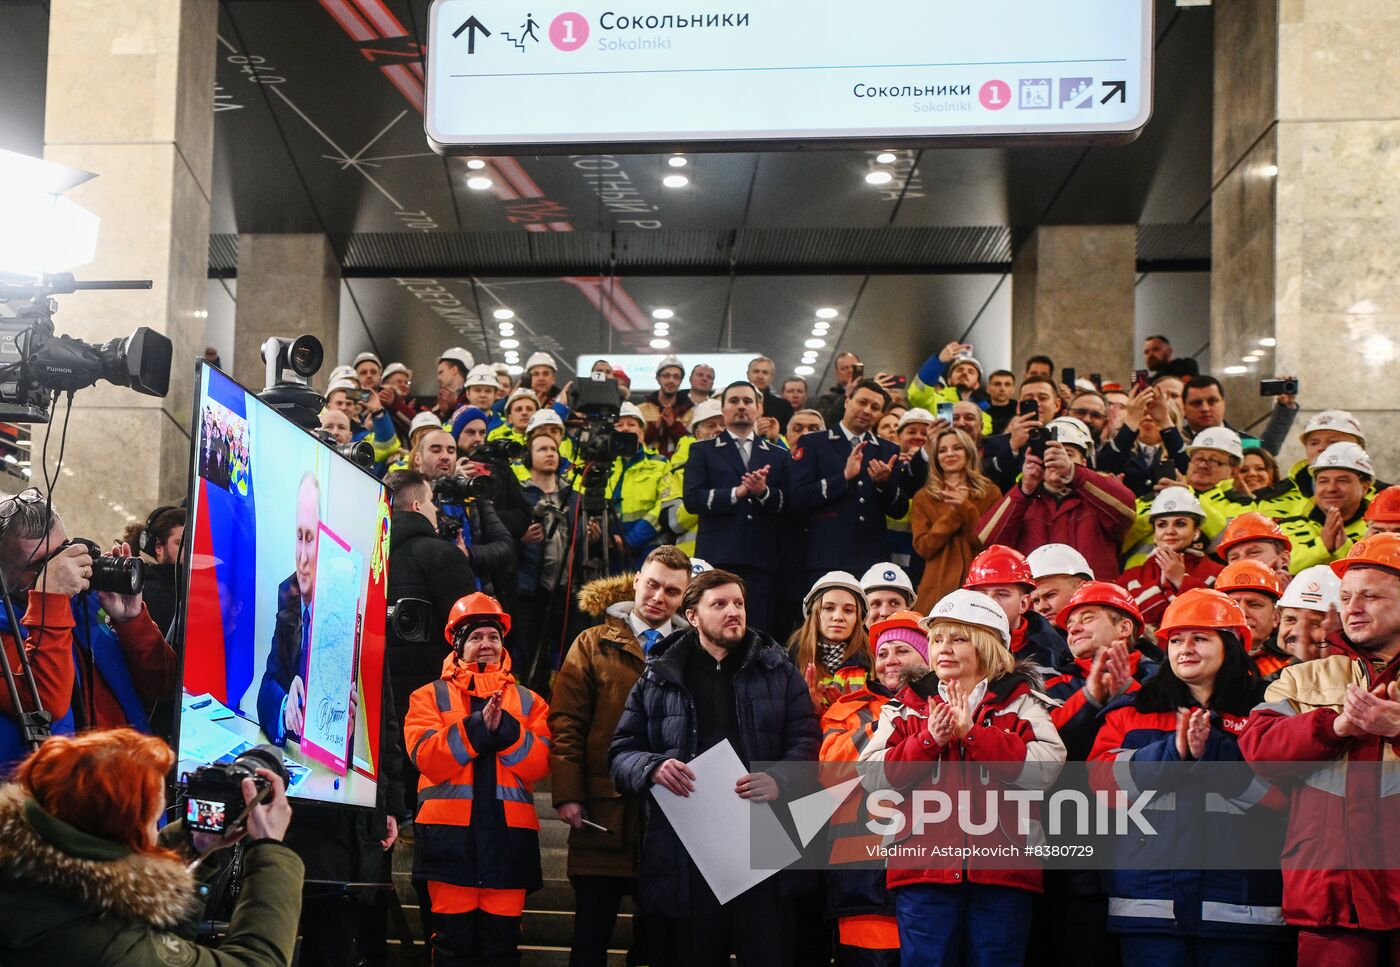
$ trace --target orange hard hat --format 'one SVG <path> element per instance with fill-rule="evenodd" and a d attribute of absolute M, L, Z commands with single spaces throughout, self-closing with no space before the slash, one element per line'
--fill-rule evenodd
<path fill-rule="evenodd" d="M 1331 563 L 1331 568 L 1339 577 L 1343 577 L 1350 568 L 1359 565 L 1369 565 L 1400 572 L 1400 533 L 1377 533 L 1356 542 L 1345 559 Z"/>
<path fill-rule="evenodd" d="M 1386 523 L 1400 523 L 1400 484 L 1386 488 L 1378 493 L 1370 503 L 1364 515 L 1364 520 Z"/>
<path fill-rule="evenodd" d="M 1096 605 L 1108 607 L 1121 612 L 1132 619 L 1134 623 L 1134 634 L 1141 634 L 1144 627 L 1144 621 L 1138 606 L 1126 589 L 1114 583 L 1099 581 L 1090 581 L 1082 585 L 1074 592 L 1067 605 L 1060 610 L 1056 616 L 1055 623 L 1062 628 L 1066 627 L 1069 618 L 1074 610 L 1087 605 Z"/>
<path fill-rule="evenodd" d="M 1169 604 L 1157 632 L 1157 639 L 1165 645 L 1172 631 L 1191 629 L 1203 629 L 1230 632 L 1238 638 L 1247 653 L 1253 647 L 1253 639 L 1240 605 L 1220 590 L 1196 588 L 1182 593 Z"/>
<path fill-rule="evenodd" d="M 963 587 L 969 589 L 991 585 L 1022 584 L 1034 590 L 1035 581 L 1029 564 L 1025 556 L 1013 548 L 1003 545 L 991 545 L 972 560 Z"/>
<path fill-rule="evenodd" d="M 1267 540 L 1281 543 L 1286 550 L 1291 550 L 1291 541 L 1274 520 L 1258 512 L 1246 512 L 1235 517 L 1229 522 L 1217 540 L 1215 547 L 1216 553 L 1223 557 L 1228 548 L 1237 544 L 1258 540 Z"/>
<path fill-rule="evenodd" d="M 509 632 L 511 625 L 511 619 L 496 599 L 482 592 L 475 592 L 458 599 L 452 607 L 444 631 L 447 642 L 455 647 L 455 633 L 463 624 L 492 623 L 498 626 L 503 636 Z"/>
<path fill-rule="evenodd" d="M 1243 559 L 1230 564 L 1217 576 L 1213 585 L 1215 589 L 1223 592 L 1238 591 L 1255 591 L 1267 594 L 1276 599 L 1282 598 L 1285 585 L 1280 575 L 1273 569 L 1257 560 L 1251 559 Z"/>
<path fill-rule="evenodd" d="M 894 629 L 911 629 L 923 634 L 922 622 L 925 616 L 917 612 L 904 610 L 892 614 L 871 626 L 869 630 L 869 639 L 873 646 L 877 644 L 881 635 L 887 631 Z"/>

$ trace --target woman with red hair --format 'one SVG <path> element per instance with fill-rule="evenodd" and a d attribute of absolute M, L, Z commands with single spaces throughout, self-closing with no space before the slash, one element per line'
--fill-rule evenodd
<path fill-rule="evenodd" d="M 228 937 L 217 951 L 196 946 L 171 931 L 191 921 L 200 907 L 188 859 L 157 842 L 158 822 L 165 808 L 164 779 L 175 757 L 162 740 L 125 728 L 49 739 L 18 766 L 12 783 L 0 785 L 0 910 L 4 911 L 0 940 L 0 962 L 69 967 L 75 965 L 260 967 L 290 963 L 301 903 L 302 863 L 281 841 L 292 815 L 279 777 L 260 769 L 274 789 L 271 800 L 252 809 L 247 817 L 243 889 L 233 910 Z M 255 798 L 254 781 L 246 778 L 242 789 L 245 802 Z"/>

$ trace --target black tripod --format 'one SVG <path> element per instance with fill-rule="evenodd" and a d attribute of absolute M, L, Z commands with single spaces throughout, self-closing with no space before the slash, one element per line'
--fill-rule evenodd
<path fill-rule="evenodd" d="M 4 648 L 0 648 L 0 667 L 3 671 L 7 691 L 20 727 L 22 738 L 33 749 L 37 749 L 51 734 L 52 714 L 44 709 L 33 671 L 25 651 L 18 618 L 2 568 L 0 568 L 0 591 L 11 632 L 15 639 L 20 668 L 20 674 L 26 684 L 33 708 L 27 709 L 21 699 L 19 687 L 7 653 Z"/>

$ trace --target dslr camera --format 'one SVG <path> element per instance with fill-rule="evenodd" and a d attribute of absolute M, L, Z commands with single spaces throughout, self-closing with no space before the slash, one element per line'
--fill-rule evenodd
<path fill-rule="evenodd" d="M 144 587 L 144 564 L 137 556 L 123 557 L 103 554 L 99 546 L 93 541 L 83 538 L 71 538 L 57 550 L 54 556 L 71 546 L 82 546 L 93 559 L 93 572 L 89 583 L 92 590 L 109 592 L 122 595 L 140 594 Z"/>
<path fill-rule="evenodd" d="M 472 478 L 461 474 L 439 478 L 433 482 L 433 497 L 440 504 L 461 504 L 473 499 L 490 499 L 494 492 L 493 475 L 511 473 L 510 462 L 524 454 L 524 447 L 510 439 L 499 439 L 479 445 L 471 451 L 469 458 L 473 461 L 487 466 L 488 471 Z"/>
<path fill-rule="evenodd" d="M 187 828 L 221 836 L 242 826 L 246 811 L 254 805 L 267 801 L 271 794 L 271 783 L 257 773 L 257 769 L 267 769 L 281 777 L 285 786 L 289 784 L 289 775 L 278 751 L 274 746 L 264 744 L 246 750 L 230 762 L 205 765 L 182 777 L 185 806 L 184 816 Z M 241 781 L 250 777 L 255 783 L 257 795 L 252 804 L 245 807 Z"/>

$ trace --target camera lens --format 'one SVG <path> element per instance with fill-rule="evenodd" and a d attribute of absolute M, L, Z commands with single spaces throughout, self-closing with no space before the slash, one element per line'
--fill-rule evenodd
<path fill-rule="evenodd" d="M 93 569 L 90 585 L 93 590 L 126 595 L 139 594 L 144 587 L 144 564 L 139 558 L 104 555 L 94 558 Z"/>
<path fill-rule="evenodd" d="M 319 340 L 309 335 L 301 335 L 294 340 L 288 350 L 288 365 L 300 376 L 308 378 L 314 375 L 321 367 L 324 356 L 323 348 Z"/>

